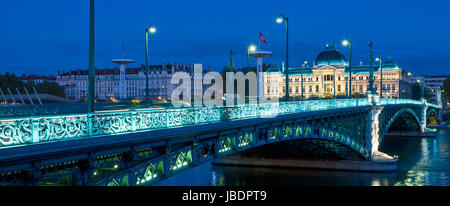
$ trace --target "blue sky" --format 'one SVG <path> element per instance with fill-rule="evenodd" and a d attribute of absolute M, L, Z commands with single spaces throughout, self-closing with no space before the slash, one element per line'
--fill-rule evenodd
<path fill-rule="evenodd" d="M 350 38 L 353 42 L 353 62 L 357 65 L 361 60 L 367 65 L 369 52 L 368 43 L 373 40 L 375 56 L 392 56 L 401 68 L 417 74 L 426 73 L 434 75 L 443 74 L 450 75 L 450 1 L 442 0 L 432 0 L 422 1 L 416 0 L 342 1 L 272 1 L 262 0 L 192 1 L 96 0 L 96 68 L 111 68 L 116 66 L 110 59 L 121 57 L 122 40 L 125 44 L 125 56 L 137 61 L 129 67 L 137 67 L 144 63 L 145 48 L 144 41 L 144 29 L 148 24 L 156 25 L 158 32 L 150 37 L 150 64 L 160 64 L 164 62 L 191 63 L 201 63 L 219 71 L 228 62 L 230 49 L 235 52 L 234 59 L 237 67 L 246 66 L 246 48 L 251 43 L 258 44 L 258 32 L 262 31 L 268 43 L 262 48 L 273 51 L 273 56 L 264 59 L 268 63 L 279 63 L 284 60 L 285 38 L 285 26 L 276 24 L 275 19 L 279 13 L 284 13 L 290 18 L 290 66 L 297 66 L 305 60 L 312 62 L 316 55 L 323 50 L 325 44 L 337 44 L 337 48 L 348 58 L 348 50 L 339 44 L 343 38 Z M 0 62 L 0 73 L 8 72 L 17 73 L 56 74 L 57 70 L 88 69 L 89 0 L 64 1 L 50 0 L 0 0 Z M 250 63 L 255 65 L 254 58 Z"/>

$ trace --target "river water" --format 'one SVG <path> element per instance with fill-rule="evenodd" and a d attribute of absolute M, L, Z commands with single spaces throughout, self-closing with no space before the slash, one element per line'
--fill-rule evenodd
<path fill-rule="evenodd" d="M 294 186 L 365 186 L 402 186 L 406 185 L 411 186 L 450 186 L 450 129 L 439 129 L 437 137 L 433 138 L 405 137 L 395 137 L 385 138 L 380 146 L 379 150 L 387 154 L 399 156 L 398 168 L 396 172 L 382 173 L 356 172 L 302 169 L 278 168 L 263 168 L 228 166 L 219 166 L 213 165 L 209 162 L 176 175 L 168 179 L 161 181 L 156 185 L 181 186 L 250 186 L 255 185 L 272 186 L 270 185 L 279 186 L 287 185 Z"/>

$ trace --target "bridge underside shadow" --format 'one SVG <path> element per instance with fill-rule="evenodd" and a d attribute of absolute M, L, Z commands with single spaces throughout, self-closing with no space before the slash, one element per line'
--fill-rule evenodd
<path fill-rule="evenodd" d="M 234 154 L 230 155 L 230 157 L 257 158 L 280 159 L 289 159 L 312 160 L 364 160 L 364 157 L 360 154 L 352 149 L 344 145 L 331 141 L 319 139 L 300 139 L 298 140 L 286 141 L 274 143 L 251 149 Z"/>
<path fill-rule="evenodd" d="M 433 120 L 432 116 L 436 114 L 436 109 L 428 107 L 420 107 L 414 106 L 408 107 L 406 106 L 398 108 L 390 106 L 386 106 L 382 111 L 379 117 L 379 125 L 380 129 L 378 142 L 381 143 L 385 136 L 398 137 L 432 137 L 436 136 L 436 129 L 428 128 L 427 121 Z"/>
<path fill-rule="evenodd" d="M 397 118 L 391 126 L 388 131 L 420 131 L 420 126 L 416 119 L 415 120 L 414 116 L 409 113 L 404 113 Z"/>

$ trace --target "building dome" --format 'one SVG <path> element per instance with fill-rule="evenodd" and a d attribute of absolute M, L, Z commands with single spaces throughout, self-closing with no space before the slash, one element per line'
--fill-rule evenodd
<path fill-rule="evenodd" d="M 346 64 L 346 60 L 345 56 L 336 49 L 336 46 L 332 45 L 326 45 L 326 46 L 325 50 L 318 54 L 318 55 L 315 60 L 315 65 L 321 66 L 326 65 L 342 65 Z"/>
<path fill-rule="evenodd" d="M 383 69 L 387 69 L 386 70 L 390 69 L 397 70 L 395 69 L 400 69 L 393 59 L 393 58 L 389 56 L 382 64 Z"/>

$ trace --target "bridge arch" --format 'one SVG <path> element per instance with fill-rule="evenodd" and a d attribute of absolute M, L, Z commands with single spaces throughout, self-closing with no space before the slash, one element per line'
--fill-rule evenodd
<path fill-rule="evenodd" d="M 421 124 L 420 119 L 416 112 L 411 108 L 401 108 L 388 118 L 387 118 L 385 122 L 380 122 L 380 124 L 384 124 L 385 126 L 383 127 L 384 129 L 380 131 L 380 135 L 379 142 L 381 143 L 384 137 L 388 132 L 396 121 L 398 121 L 400 117 L 401 118 L 406 115 L 409 115 L 414 120 L 413 122 L 417 124 L 413 126 L 417 126 L 419 129 Z"/>
<path fill-rule="evenodd" d="M 112 176 L 97 183 L 97 185 L 128 185 L 151 184 L 153 180 L 169 177 L 174 173 L 178 173 L 197 165 L 201 162 L 211 160 L 212 157 L 223 157 L 240 152 L 273 144 L 298 140 L 307 141 L 312 144 L 316 144 L 326 150 L 332 152 L 339 156 L 346 155 L 341 152 L 349 152 L 351 156 L 356 156 L 362 159 L 368 158 L 368 153 L 363 142 L 357 140 L 349 135 L 344 134 L 329 128 L 305 124 L 301 125 L 294 125 L 280 126 L 267 129 L 253 129 L 243 130 L 233 134 L 229 134 L 214 138 L 204 142 L 200 142 L 196 145 L 192 146 L 188 146 L 172 152 L 166 156 L 159 157 L 127 170 L 117 176 Z M 345 148 L 345 151 L 339 151 L 338 148 Z"/>
<path fill-rule="evenodd" d="M 233 136 L 225 136 L 217 141 L 217 147 L 218 151 L 216 153 L 217 157 L 225 156 L 242 151 L 276 143 L 301 140 L 305 140 L 311 143 L 331 143 L 329 144 L 321 144 L 322 148 L 334 152 L 339 155 L 339 151 L 332 145 L 346 148 L 346 150 L 359 155 L 362 159 L 367 157 L 367 152 L 363 142 L 357 140 L 349 135 L 347 135 L 329 128 L 305 124 L 303 125 L 293 125 L 271 128 L 264 131 L 251 132 L 243 135 L 238 135 L 237 139 L 233 139 Z M 241 146 L 245 146 L 250 144 L 248 136 L 252 138 L 251 146 L 239 148 Z"/>

